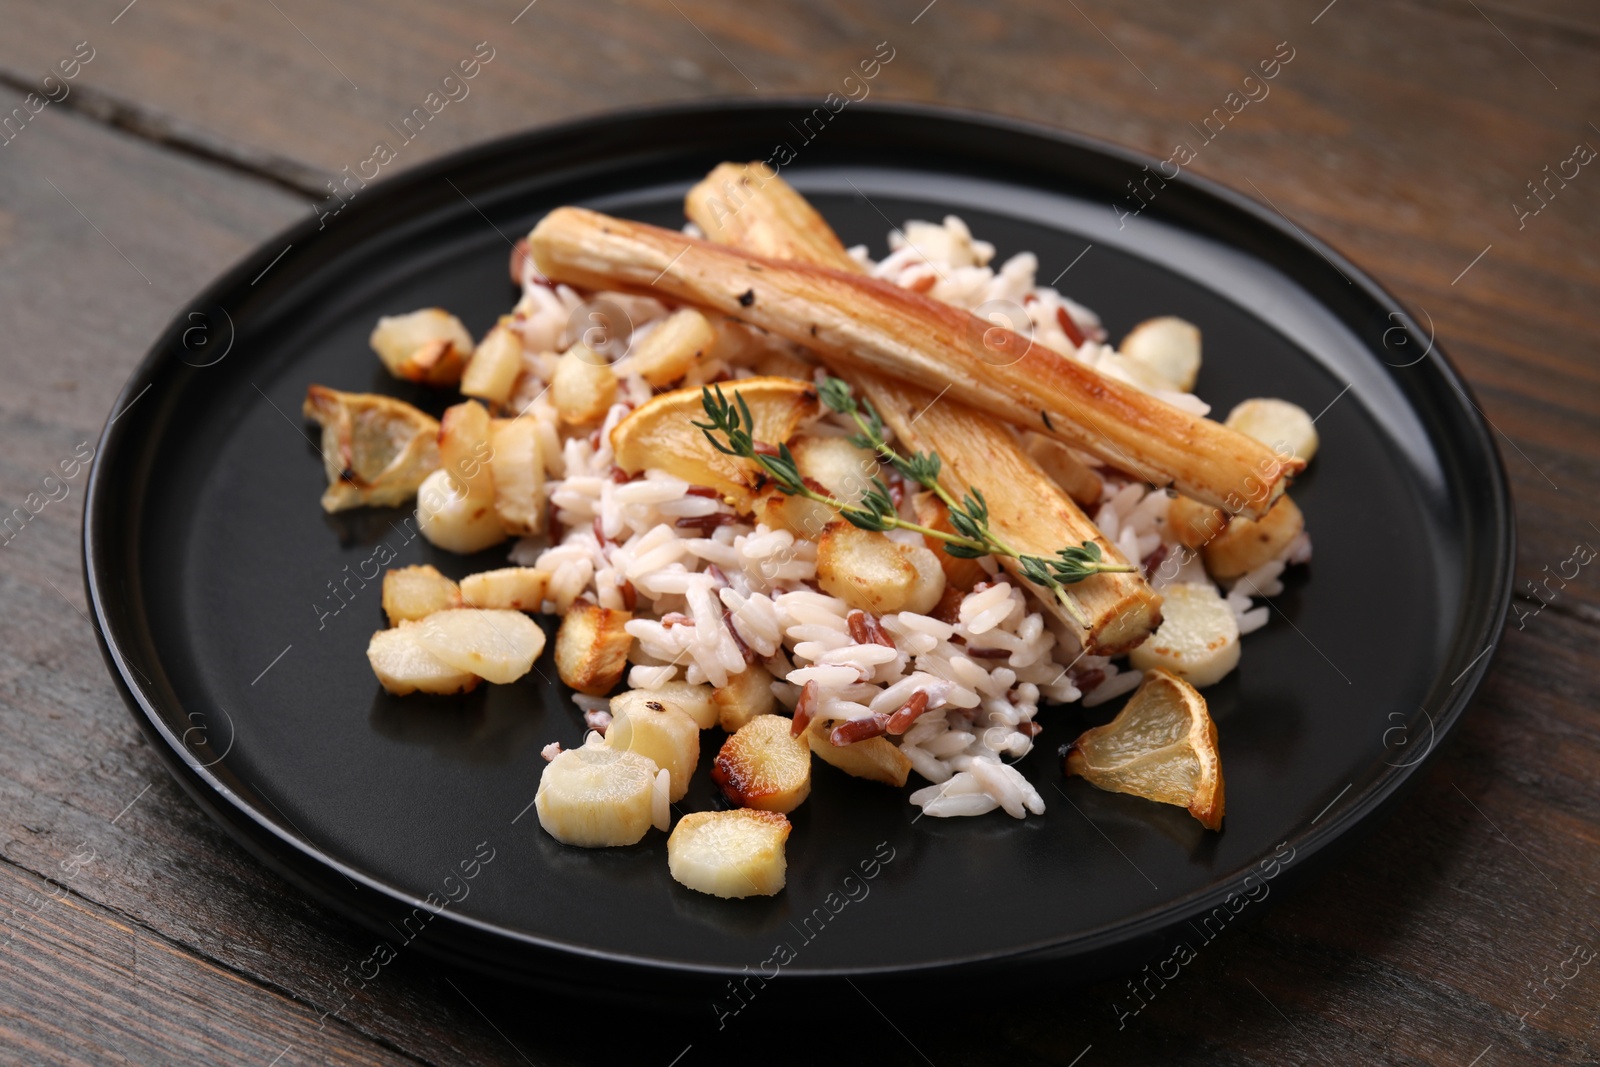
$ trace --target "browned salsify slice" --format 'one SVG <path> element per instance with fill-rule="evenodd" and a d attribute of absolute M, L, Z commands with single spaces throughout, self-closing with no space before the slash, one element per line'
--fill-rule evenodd
<path fill-rule="evenodd" d="M 408 314 L 381 317 L 370 336 L 370 344 L 388 370 L 397 378 L 436 386 L 453 385 L 460 381 L 466 361 L 475 353 L 472 338 L 458 318 L 440 308 L 425 308 Z"/>
<path fill-rule="evenodd" d="M 804 738 L 792 736 L 790 718 L 773 714 L 756 716 L 727 739 L 716 757 L 711 774 L 728 799 L 744 807 L 787 813 L 798 807 L 810 793 L 810 746 Z"/>
<path fill-rule="evenodd" d="M 591 696 L 603 696 L 617 686 L 627 668 L 627 653 L 632 640 L 624 628 L 633 616 L 626 611 L 601 607 L 586 600 L 573 603 L 564 615 L 556 637 L 554 657 L 560 679 L 571 688 Z"/>
<path fill-rule="evenodd" d="M 792 828 L 784 814 L 741 808 L 727 811 L 694 812 L 684 816 L 673 831 L 667 845 L 669 870 L 674 880 L 692 890 L 723 898 L 775 895 L 783 889 L 786 877 L 785 844 Z"/>
<path fill-rule="evenodd" d="M 1206 829 L 1220 830 L 1224 813 L 1224 786 L 1215 726 L 1200 693 L 1186 682 L 1165 670 L 1149 670 L 1142 685 L 1112 722 L 1086 731 L 1067 749 L 1065 773 L 1080 776 L 1098 788 L 1185 807 Z"/>
<path fill-rule="evenodd" d="M 397 626 L 403 621 L 418 621 L 436 612 L 461 606 L 464 602 L 461 588 L 431 565 L 414 565 L 387 570 L 382 581 L 382 605 L 391 626 Z M 497 606 L 474 604 L 470 606 Z"/>

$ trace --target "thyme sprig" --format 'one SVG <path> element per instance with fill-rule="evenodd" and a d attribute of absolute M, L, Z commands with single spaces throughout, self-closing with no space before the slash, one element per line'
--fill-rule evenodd
<path fill-rule="evenodd" d="M 1133 565 L 1105 563 L 1098 543 L 1086 540 L 1080 545 L 1061 548 L 1055 556 L 1049 558 L 1019 553 L 995 535 L 990 524 L 988 506 L 980 489 L 970 488 L 959 502 L 937 479 L 943 464 L 936 452 L 901 454 L 888 443 L 883 420 L 868 398 L 857 401 L 848 383 L 829 376 L 818 390 L 824 402 L 834 411 L 851 416 L 861 431 L 850 439 L 859 447 L 873 451 L 907 478 L 934 492 L 946 506 L 951 526 L 968 540 L 983 543 L 987 551 L 977 552 L 964 545 L 945 545 L 948 553 L 965 559 L 988 553 L 1016 557 L 1025 578 L 1051 591 L 1067 611 L 1081 624 L 1087 624 L 1064 588 L 1097 573 L 1133 572 Z"/>
<path fill-rule="evenodd" d="M 719 452 L 753 461 L 759 465 L 781 491 L 821 503 L 837 511 L 848 521 L 862 529 L 879 532 L 895 528 L 912 530 L 978 556 L 988 554 L 985 545 L 976 539 L 923 526 L 901 518 L 887 486 L 880 477 L 876 477 L 859 502 L 854 504 L 840 500 L 804 477 L 787 445 L 772 446 L 756 442 L 752 437 L 753 418 L 744 397 L 737 394 L 730 402 L 719 385 L 702 387 L 702 404 L 709 422 L 693 422 Z"/>
<path fill-rule="evenodd" d="M 805 480 L 786 444 L 773 448 L 752 439 L 753 420 L 744 399 L 736 394 L 736 405 L 728 400 L 719 386 L 702 388 L 702 403 L 710 422 L 695 422 L 716 450 L 757 462 L 781 491 L 823 503 L 860 528 L 876 531 L 898 528 L 912 530 L 942 542 L 944 550 L 954 557 L 970 559 L 992 554 L 1016 558 L 1026 579 L 1049 590 L 1080 625 L 1088 624 L 1065 588 L 1097 573 L 1132 572 L 1135 566 L 1104 562 L 1099 545 L 1092 541 L 1063 548 L 1053 557 L 1023 555 L 1005 543 L 992 530 L 987 502 L 979 489 L 970 487 L 958 501 L 938 480 L 943 464 L 936 452 L 900 453 L 890 443 L 881 417 L 869 400 L 857 400 L 847 382 L 828 376 L 818 390 L 823 401 L 833 411 L 851 416 L 860 431 L 849 439 L 856 446 L 873 452 L 907 479 L 935 493 L 945 505 L 953 532 L 940 531 L 901 519 L 883 479 L 876 477 L 858 505 L 838 500 Z"/>

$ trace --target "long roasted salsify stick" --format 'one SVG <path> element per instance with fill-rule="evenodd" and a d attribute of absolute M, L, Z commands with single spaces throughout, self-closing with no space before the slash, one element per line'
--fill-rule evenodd
<path fill-rule="evenodd" d="M 862 267 L 849 255 L 840 239 L 810 203 L 765 163 L 738 164 L 727 162 L 718 165 L 685 195 L 685 213 L 712 241 L 770 258 L 804 263 L 859 274 Z"/>
<path fill-rule="evenodd" d="M 923 389 L 865 369 L 850 375 L 908 450 L 937 453 L 943 461 L 940 480 L 958 499 L 974 488 L 982 492 L 989 503 L 990 525 L 1001 540 L 1021 554 L 1049 558 L 1063 547 L 1095 541 L 1108 561 L 1126 563 L 1118 550 L 1022 447 L 1013 432 L 999 420 Z M 686 196 L 686 213 L 711 239 L 775 259 L 810 262 L 848 271 L 860 271 L 828 224 L 798 192 L 759 163 L 746 166 L 724 162 Z M 1112 655 L 1138 646 L 1160 623 L 1160 598 L 1139 573 L 1100 573 L 1065 587 L 1080 616 L 1076 618 L 1051 596 L 1040 595 L 1039 602 L 1074 630 L 1082 646 L 1093 654 Z M 999 556 L 999 562 L 1021 578 L 1021 565 L 1015 557 Z"/>
<path fill-rule="evenodd" d="M 1248 517 L 1263 516 L 1301 463 L 1211 420 L 1196 417 L 969 312 L 860 274 L 762 257 L 667 230 L 565 206 L 549 213 L 529 235 L 529 254 L 545 277 L 585 288 L 631 288 L 721 311 L 817 351 L 841 368 L 878 371 L 938 392 L 951 390 L 966 403 L 1017 424 L 1044 432 L 1154 485 L 1173 485 L 1186 495 Z"/>

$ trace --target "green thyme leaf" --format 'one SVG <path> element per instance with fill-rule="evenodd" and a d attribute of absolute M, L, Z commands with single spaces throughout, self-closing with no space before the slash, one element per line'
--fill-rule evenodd
<path fill-rule="evenodd" d="M 830 376 L 825 378 L 819 387 L 819 394 L 824 403 L 833 411 L 846 414 L 854 414 L 858 408 L 849 384 L 840 379 Z"/>

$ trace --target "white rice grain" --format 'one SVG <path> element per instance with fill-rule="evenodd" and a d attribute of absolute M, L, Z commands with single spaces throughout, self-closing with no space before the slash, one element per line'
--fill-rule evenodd
<path fill-rule="evenodd" d="M 970 634 L 983 634 L 1004 622 L 1012 612 L 1011 591 L 1012 587 L 1005 583 L 998 583 L 982 591 L 968 595 L 961 603 L 958 616 L 963 627 Z"/>
<path fill-rule="evenodd" d="M 856 668 L 848 666 L 827 665 L 798 668 L 787 675 L 786 680 L 795 685 L 801 686 L 811 681 L 816 681 L 820 688 L 836 690 L 856 682 L 860 676 Z"/>

